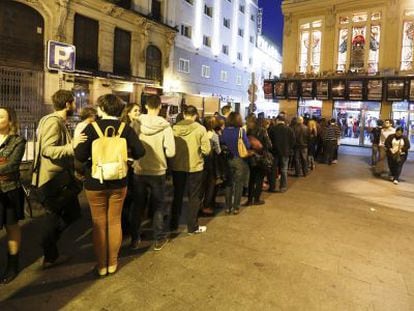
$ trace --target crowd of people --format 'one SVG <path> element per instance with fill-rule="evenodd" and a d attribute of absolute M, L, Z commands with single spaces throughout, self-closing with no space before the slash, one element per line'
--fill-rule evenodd
<path fill-rule="evenodd" d="M 187 233 L 191 235 L 205 233 L 208 227 L 198 224 L 199 214 L 213 215 L 217 209 L 216 197 L 223 192 L 225 214 L 238 215 L 242 206 L 263 205 L 262 191 L 285 193 L 288 188 L 288 169 L 292 170 L 292 175 L 306 177 L 315 167 L 316 162 L 334 164 L 338 162 L 338 148 L 341 131 L 336 120 L 292 118 L 288 124 L 286 113 L 282 112 L 274 119 L 259 118 L 252 114 L 247 116 L 244 123 L 241 114 L 232 111 L 231 106 L 222 107 L 221 114 L 201 118 L 196 107 L 189 105 L 184 107 L 173 126 L 160 116 L 161 98 L 155 95 L 147 98 L 144 110 L 136 104 L 125 105 L 121 99 L 112 94 L 100 96 L 95 107 L 84 108 L 80 114 L 81 120 L 72 136 L 64 123 L 76 110 L 75 100 L 71 91 L 59 90 L 52 97 L 54 112 L 39 120 L 32 183 L 38 199 L 45 210 L 45 224 L 42 228 L 41 245 L 44 253 L 42 267 L 46 269 L 64 262 L 67 257 L 59 253 L 57 243 L 63 232 L 81 216 L 78 194 L 84 189 L 91 213 L 93 246 L 97 261 L 94 271 L 98 278 L 116 273 L 118 266 L 118 254 L 124 237 L 129 237 L 131 250 L 140 249 L 143 219 L 147 215 L 152 220 L 154 251 L 160 251 L 169 241 L 169 233 L 179 231 L 181 215 L 185 220 Z M 0 228 L 6 227 L 8 243 L 7 265 L 0 279 L 1 283 L 9 283 L 19 274 L 19 256 L 21 233 L 18 222 L 24 218 L 23 192 L 20 184 L 19 166 L 24 153 L 25 141 L 18 135 L 16 115 L 12 109 L 0 107 Z M 400 155 L 400 162 L 393 157 L 389 163 L 395 183 L 398 179 L 410 143 L 397 132 L 391 134 L 386 121 L 384 128 L 379 130 L 379 142 L 376 149 L 380 155 L 376 164 L 380 166 L 384 153 Z M 173 198 L 171 205 L 167 200 L 167 175 L 172 177 Z M 188 205 L 183 209 L 184 195 L 188 198 Z M 242 203 L 243 194 L 248 198 Z"/>

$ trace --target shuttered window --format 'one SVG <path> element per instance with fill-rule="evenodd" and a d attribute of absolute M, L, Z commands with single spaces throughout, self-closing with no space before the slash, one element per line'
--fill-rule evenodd
<path fill-rule="evenodd" d="M 131 34 L 130 32 L 117 28 L 115 29 L 114 48 L 114 65 L 113 69 L 114 73 L 122 75 L 130 75 L 131 72 L 130 67 Z"/>
<path fill-rule="evenodd" d="M 74 44 L 76 47 L 76 68 L 86 70 L 98 70 L 98 47 L 99 25 L 98 21 L 94 20 L 78 14 L 75 15 L 74 38 Z"/>

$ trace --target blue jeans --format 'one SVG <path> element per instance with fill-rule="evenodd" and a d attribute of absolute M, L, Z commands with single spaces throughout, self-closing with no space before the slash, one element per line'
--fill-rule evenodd
<path fill-rule="evenodd" d="M 153 220 L 154 240 L 160 240 L 166 238 L 167 224 L 170 212 L 169 206 L 165 202 L 166 175 L 157 176 L 143 175 L 134 175 L 134 190 L 133 188 L 134 201 L 133 208 L 131 212 L 131 237 L 133 241 L 139 239 L 140 233 L 141 219 L 147 205 L 153 209 Z"/>
<path fill-rule="evenodd" d="M 249 174 L 249 168 L 246 162 L 240 158 L 236 157 L 229 160 L 228 163 L 230 167 L 231 173 L 231 179 L 226 185 L 225 197 L 226 207 L 228 210 L 240 208 L 240 204 L 244 185 L 245 185 L 246 176 Z"/>

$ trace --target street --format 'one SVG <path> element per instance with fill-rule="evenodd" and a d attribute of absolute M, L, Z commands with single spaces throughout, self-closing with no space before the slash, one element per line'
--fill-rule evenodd
<path fill-rule="evenodd" d="M 213 218 L 202 218 L 200 222 L 208 226 L 207 233 L 188 237 L 185 229 L 160 252 L 153 252 L 149 241 L 144 241 L 142 250 L 134 252 L 128 250 L 126 241 L 120 255 L 121 267 L 115 275 L 97 281 L 91 273 L 94 263 L 89 212 L 85 206 L 83 218 L 65 233 L 59 248 L 72 257 L 66 264 L 41 272 L 39 262 L 41 251 L 38 245 L 40 218 L 28 222 L 24 225 L 22 259 L 25 267 L 16 280 L 7 286 L 0 287 L 0 310 L 251 310 L 414 310 L 414 161 L 405 164 L 400 184 L 396 186 L 386 179 L 377 179 L 371 176 L 366 149 L 340 147 L 344 150 L 340 155 L 338 164 L 330 166 L 319 164 L 307 178 L 288 178 L 289 190 L 283 194 L 264 193 L 265 205 L 243 208 L 239 216 L 226 216 L 223 211 Z M 1 251 L 6 251 L 5 236 L 1 234 Z M 5 264 L 3 254 L 0 263 Z"/>

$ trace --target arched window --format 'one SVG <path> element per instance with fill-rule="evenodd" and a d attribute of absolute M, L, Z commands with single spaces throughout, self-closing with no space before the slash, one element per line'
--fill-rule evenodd
<path fill-rule="evenodd" d="M 160 50 L 155 46 L 153 45 L 149 45 L 146 51 L 146 78 L 162 82 L 162 54 Z"/>
<path fill-rule="evenodd" d="M 42 16 L 34 9 L 26 5 L 12 1 L 0 1 L 0 40 L 1 44 L 0 53 L 0 65 L 6 65 L 12 67 L 43 70 L 44 62 L 44 44 L 43 40 L 44 26 L 44 22 Z"/>

